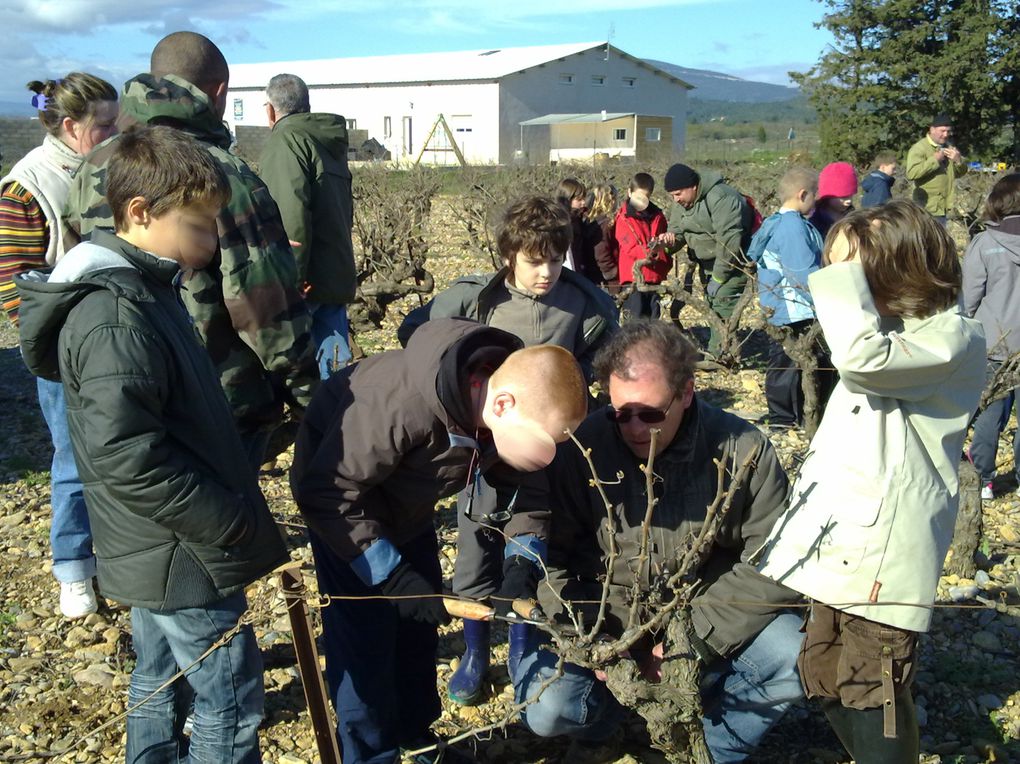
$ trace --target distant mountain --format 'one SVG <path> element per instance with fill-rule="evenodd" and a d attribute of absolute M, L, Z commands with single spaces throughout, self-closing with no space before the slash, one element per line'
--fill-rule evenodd
<path fill-rule="evenodd" d="M 693 85 L 696 89 L 690 92 L 690 100 L 703 100 L 754 103 L 780 102 L 797 98 L 801 94 L 798 88 L 753 81 L 718 72 L 688 68 L 665 62 L 648 59 L 647 63 L 663 70 Z"/>

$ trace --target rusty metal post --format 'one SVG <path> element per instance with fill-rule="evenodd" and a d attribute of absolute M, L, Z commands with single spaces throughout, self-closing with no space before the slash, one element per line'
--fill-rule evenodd
<path fill-rule="evenodd" d="M 321 764 L 342 764 L 335 728 L 329 707 L 329 702 L 308 610 L 305 600 L 305 588 L 299 563 L 291 563 L 278 570 L 291 627 L 298 667 Z"/>

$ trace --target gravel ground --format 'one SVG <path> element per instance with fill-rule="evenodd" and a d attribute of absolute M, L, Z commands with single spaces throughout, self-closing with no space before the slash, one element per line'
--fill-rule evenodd
<path fill-rule="evenodd" d="M 48 559 L 50 443 L 36 402 L 33 382 L 19 360 L 16 333 L 6 322 L 0 329 L 0 467 L 0 753 L 0 761 L 43 761 L 43 753 L 75 744 L 62 761 L 93 762 L 123 758 L 125 691 L 133 662 L 127 611 L 108 604 L 96 614 L 75 623 L 60 617 Z M 1001 497 L 984 504 L 987 564 L 974 581 L 943 578 L 939 593 L 947 608 L 937 610 L 930 634 L 922 636 L 916 692 L 925 762 L 1001 762 L 1020 757 L 1020 700 L 1017 649 L 1020 627 L 1015 607 L 994 609 L 998 600 L 1017 605 L 1020 562 L 1020 505 L 1014 480 L 996 485 Z M 266 664 L 267 714 L 261 733 L 264 761 L 279 764 L 317 761 L 281 594 L 274 579 L 250 586 L 249 597 Z M 815 708 L 805 705 L 794 710 L 775 728 L 755 762 L 844 762 L 849 760 Z M 557 762 L 567 749 L 563 742 L 538 740 L 513 723 L 504 730 L 460 745 L 481 762 Z M 754 360 L 745 371 L 699 374 L 698 388 L 706 398 L 751 418 L 764 411 L 761 360 Z M 273 512 L 285 525 L 294 558 L 305 563 L 307 584 L 314 591 L 310 552 L 286 482 L 290 453 L 284 453 L 260 478 Z M 436 730 L 447 736 L 504 719 L 511 700 L 505 668 L 491 670 L 489 700 L 474 709 L 447 705 Z M 440 286 L 458 275 L 488 269 L 484 261 L 464 255 L 462 243 L 452 239 L 436 244 L 430 264 Z M 662 761 L 644 742 L 640 719 L 632 720 L 621 743 L 617 763 Z M 438 659 L 441 694 L 464 644 L 456 624 L 443 630 Z M 442 539 L 443 571 L 452 576 L 456 524 L 448 502 L 437 508 L 436 525 Z M 788 432 L 774 442 L 787 465 L 808 446 L 800 432 Z M 392 317 L 382 331 L 358 337 L 368 354 L 394 345 Z M 1011 474 L 1011 452 L 1004 439 L 1000 452 L 1000 473 Z M 441 230 L 452 230 L 445 199 L 435 215 Z M 748 343 L 752 357 L 760 359 L 764 342 L 756 332 Z M 495 650 L 497 660 L 506 659 L 504 643 Z M 395 311 L 408 310 L 417 300 L 410 298 Z"/>

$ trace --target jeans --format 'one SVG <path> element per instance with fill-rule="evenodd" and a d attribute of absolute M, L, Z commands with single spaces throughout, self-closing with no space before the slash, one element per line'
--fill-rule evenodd
<path fill-rule="evenodd" d="M 325 380 L 348 363 L 352 357 L 348 342 L 348 322 L 346 306 L 311 303 L 307 303 L 312 319 L 311 335 L 319 366 L 321 379 Z"/>
<path fill-rule="evenodd" d="M 63 383 L 36 378 L 39 403 L 51 436 L 54 452 L 51 465 L 51 496 L 52 518 L 50 536 L 54 578 L 64 583 L 86 580 L 96 575 L 96 560 L 93 551 L 89 520 L 70 438 Z"/>
<path fill-rule="evenodd" d="M 1015 390 L 1004 397 L 991 402 L 976 418 L 969 455 L 980 476 L 982 486 L 990 482 L 996 471 L 996 461 L 999 438 L 1008 423 L 1010 412 L 1019 399 Z M 1013 439 L 1014 469 L 1020 477 L 1020 430 Z M 989 381 L 995 373 L 1001 362 L 990 362 L 987 373 Z"/>
<path fill-rule="evenodd" d="M 797 658 L 803 637 L 800 631 L 802 619 L 793 613 L 785 612 L 779 615 L 743 649 L 729 658 L 719 658 L 706 668 L 701 684 L 706 742 L 716 764 L 745 761 L 766 733 L 803 694 L 797 670 Z M 622 715 L 622 707 L 590 670 L 567 663 L 564 676 L 551 684 L 536 701 L 522 711 L 522 720 L 535 734 L 546 737 L 565 734 L 582 739 L 597 741 L 609 738 Z M 556 656 L 545 649 L 524 656 L 514 680 L 516 702 L 521 703 L 537 692 L 540 684 L 555 673 Z"/>
<path fill-rule="evenodd" d="M 257 730 L 264 714 L 263 664 L 253 629 L 247 624 L 229 642 L 213 651 L 185 673 L 184 680 L 157 691 L 171 676 L 192 663 L 237 622 L 248 606 L 242 591 L 208 606 L 161 612 L 136 607 L 130 612 L 137 663 L 130 679 L 126 756 L 127 764 L 177 764 L 180 760 L 202 764 L 257 763 L 261 761 Z M 190 745 L 186 744 L 182 731 L 193 693 L 194 717 Z M 152 699 L 142 703 L 154 691 Z"/>
<path fill-rule="evenodd" d="M 400 749 L 427 734 L 430 726 L 440 716 L 441 707 L 437 689 L 436 655 L 439 641 L 436 626 L 400 617 L 393 602 L 377 599 L 334 600 L 322 610 L 323 636 L 327 680 L 338 719 L 338 732 L 344 764 L 394 764 Z M 339 558 L 316 533 L 310 535 L 320 593 L 342 595 L 379 595 L 379 588 L 364 584 L 348 563 Z M 402 559 L 439 590 L 442 580 L 436 533 L 431 528 L 399 547 Z"/>

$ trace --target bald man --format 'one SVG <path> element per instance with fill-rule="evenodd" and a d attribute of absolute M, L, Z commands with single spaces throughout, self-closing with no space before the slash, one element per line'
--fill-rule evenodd
<path fill-rule="evenodd" d="M 250 464 L 256 471 L 263 460 L 270 434 L 282 421 L 284 401 L 304 409 L 318 378 L 311 338 L 311 320 L 299 288 L 297 270 L 278 207 L 268 189 L 243 160 L 228 151 L 232 138 L 222 121 L 227 101 L 229 69 L 221 50 L 207 38 L 194 32 L 176 32 L 162 39 L 152 51 L 149 74 L 140 74 L 126 83 L 121 104 L 121 128 L 136 124 L 165 124 L 188 133 L 202 142 L 227 174 L 233 196 L 218 216 L 219 250 L 210 265 L 192 276 L 179 292 L 213 362 L 235 418 Z M 106 166 L 117 138 L 111 138 L 91 152 L 76 177 L 65 213 L 66 228 L 74 239 L 87 238 L 95 228 L 113 228 L 112 214 L 106 199 Z"/>

